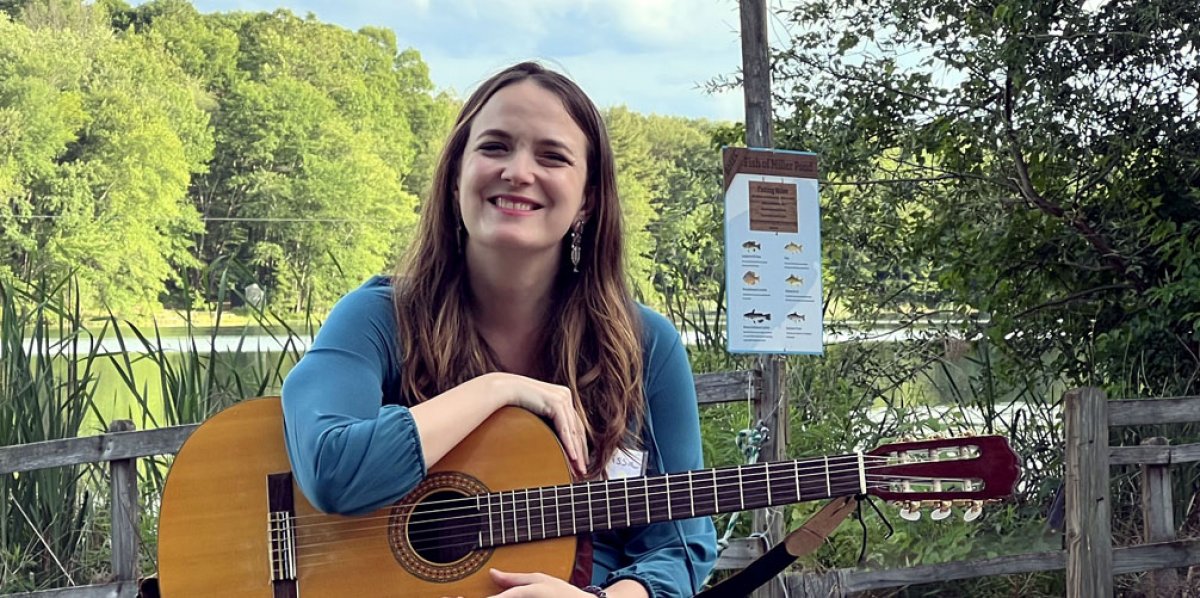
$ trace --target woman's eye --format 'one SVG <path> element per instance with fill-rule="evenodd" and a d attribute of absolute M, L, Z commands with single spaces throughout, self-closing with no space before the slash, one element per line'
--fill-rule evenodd
<path fill-rule="evenodd" d="M 569 164 L 570 162 L 564 155 L 556 153 L 548 153 L 543 156 L 548 160 L 555 162 Z"/>
<path fill-rule="evenodd" d="M 496 142 L 486 142 L 478 146 L 478 150 L 485 152 L 495 152 L 504 151 L 505 148 L 503 144 Z"/>

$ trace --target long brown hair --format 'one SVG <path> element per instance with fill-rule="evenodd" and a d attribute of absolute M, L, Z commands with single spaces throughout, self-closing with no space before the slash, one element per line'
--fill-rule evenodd
<path fill-rule="evenodd" d="M 582 254 L 576 274 L 566 258 L 561 260 L 555 287 L 554 307 L 543 330 L 541 352 L 550 359 L 538 378 L 571 388 L 592 445 L 589 475 L 597 475 L 619 446 L 629 443 L 642 421 L 644 402 L 640 319 L 625 279 L 623 238 L 614 157 L 601 115 L 583 91 L 566 77 L 529 61 L 505 69 L 480 85 L 463 106 L 437 164 L 429 199 L 424 207 L 414 247 L 395 284 L 394 303 L 402 360 L 404 402 L 419 403 L 477 376 L 501 369 L 474 324 L 464 256 L 461 221 L 453 192 L 473 120 L 487 101 L 503 87 L 529 80 L 556 94 L 588 140 L 586 187 L 590 215 L 582 228 Z M 569 235 L 563 239 L 563 253 L 569 252 Z"/>

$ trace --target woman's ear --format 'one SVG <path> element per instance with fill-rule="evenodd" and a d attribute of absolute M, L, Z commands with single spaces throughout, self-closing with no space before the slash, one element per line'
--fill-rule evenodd
<path fill-rule="evenodd" d="M 590 191 L 584 195 L 584 201 L 583 201 L 578 214 L 576 220 L 580 220 L 586 223 L 590 218 L 596 205 L 596 199 L 593 193 Z"/>

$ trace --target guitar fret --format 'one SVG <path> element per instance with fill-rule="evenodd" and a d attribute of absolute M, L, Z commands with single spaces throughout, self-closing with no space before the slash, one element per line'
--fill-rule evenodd
<path fill-rule="evenodd" d="M 538 538 L 546 538 L 551 536 L 546 533 L 546 491 L 539 489 L 538 492 L 538 511 L 541 521 L 541 536 Z"/>
<path fill-rule="evenodd" d="M 829 457 L 825 455 L 824 460 L 825 467 L 826 489 L 826 497 L 832 497 L 832 493 L 830 476 L 829 461 Z"/>
<path fill-rule="evenodd" d="M 608 529 L 612 529 L 612 521 L 611 496 L 611 488 L 609 482 L 604 482 L 604 495 L 606 510 Z"/>
<path fill-rule="evenodd" d="M 745 510 L 745 505 L 744 488 L 742 476 L 742 467 L 738 465 L 737 470 L 738 482 L 738 486 L 740 501 L 740 510 Z"/>
<path fill-rule="evenodd" d="M 512 537 L 511 542 L 515 543 L 519 542 L 520 534 L 519 522 L 517 518 L 519 508 L 517 504 L 517 490 L 512 490 L 510 498 L 510 507 L 512 519 L 511 526 L 512 532 Z"/>
<path fill-rule="evenodd" d="M 794 472 L 795 476 L 796 498 L 797 502 L 802 501 L 801 494 L 801 484 L 800 475 L 799 460 L 795 460 L 793 463 Z"/>
<path fill-rule="evenodd" d="M 559 488 L 555 486 L 554 493 L 554 506 L 553 511 L 555 515 L 554 520 L 555 524 L 554 535 L 556 537 L 560 536 L 562 527 L 560 520 L 561 515 L 559 499 Z"/>
<path fill-rule="evenodd" d="M 648 524 L 652 521 L 653 517 L 651 509 L 650 500 L 649 477 L 644 477 L 643 479 L 645 503 L 646 507 L 646 523 Z"/>
<path fill-rule="evenodd" d="M 625 495 L 624 496 L 626 521 L 625 526 L 632 526 L 632 514 L 630 508 L 630 502 L 629 497 L 630 491 L 629 489 L 628 478 L 623 478 L 624 490 Z"/>
<path fill-rule="evenodd" d="M 771 482 L 770 467 L 770 463 L 766 463 L 764 469 L 766 476 L 767 504 L 770 505 L 774 504 L 772 498 Z"/>
<path fill-rule="evenodd" d="M 692 471 L 689 470 L 687 473 L 688 481 L 688 492 L 690 505 L 690 509 L 691 517 L 695 517 L 695 494 L 692 479 Z"/>
<path fill-rule="evenodd" d="M 503 492 L 499 492 L 497 495 L 498 502 L 497 511 L 501 529 L 501 544 L 507 543 L 507 538 L 505 524 L 504 512 L 503 503 L 504 505 L 503 496 Z"/>
<path fill-rule="evenodd" d="M 720 497 L 716 496 L 716 470 L 713 470 L 713 513 L 721 513 L 721 502 Z"/>
<path fill-rule="evenodd" d="M 669 475 L 664 476 L 667 513 L 667 519 L 669 520 L 673 519 L 672 512 L 672 503 L 671 476 Z"/>
<path fill-rule="evenodd" d="M 592 502 L 592 484 L 590 481 L 586 483 L 586 495 L 587 497 L 586 510 L 588 517 L 588 528 L 590 529 L 594 528 Z"/>

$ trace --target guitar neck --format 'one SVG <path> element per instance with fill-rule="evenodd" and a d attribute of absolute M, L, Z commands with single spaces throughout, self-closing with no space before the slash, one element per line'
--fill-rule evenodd
<path fill-rule="evenodd" d="M 474 497 L 481 524 L 480 543 L 482 548 L 590 532 L 624 528 L 665 521 L 712 515 L 861 493 L 866 478 L 860 454 L 691 471 L 673 474 L 596 481 L 482 494 Z"/>

